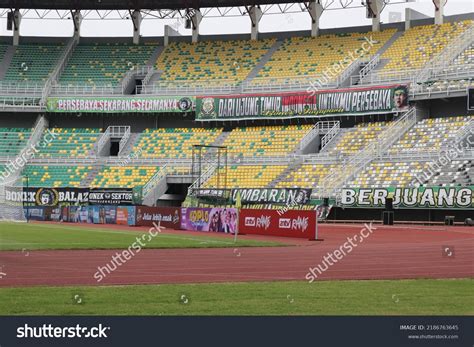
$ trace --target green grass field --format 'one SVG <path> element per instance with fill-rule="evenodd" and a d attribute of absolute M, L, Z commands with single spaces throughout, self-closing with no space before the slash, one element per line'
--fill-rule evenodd
<path fill-rule="evenodd" d="M 164 285 L 105 287 L 50 287 L 6 288 L 0 289 L 0 315 L 470 315 L 474 314 L 474 279 L 457 279 L 453 280 L 338 281 L 323 281 L 311 284 L 304 282 L 233 283 L 223 284 Z"/>
<path fill-rule="evenodd" d="M 293 282 L 221 283 L 201 284 L 83 287 L 44 287 L 0 288 L 0 315 L 470 315 L 474 314 L 474 279 L 438 280 L 415 280 L 359 281 L 321 281 L 311 284 L 303 281 Z M 60 224 L 35 224 L 0 223 L 0 250 L 125 249 L 146 231 L 129 231 L 76 226 Z M 235 244 L 232 237 L 227 238 L 215 237 L 197 233 L 193 235 L 168 234 L 164 232 L 147 242 L 147 248 L 192 248 L 266 246 L 281 246 L 285 244 L 274 242 L 263 242 L 239 239 Z"/>
<path fill-rule="evenodd" d="M 0 250 L 20 250 L 24 249 L 33 250 L 95 249 L 125 249 L 131 244 L 136 241 L 136 237 L 146 234 L 148 230 L 133 231 L 93 228 L 59 224 L 17 223 L 0 223 Z M 146 242 L 146 248 L 210 248 L 266 246 L 283 246 L 284 244 L 276 242 L 267 242 L 239 239 L 235 243 L 232 237 L 226 238 L 209 236 L 205 233 L 192 235 L 167 234 L 166 231 Z"/>

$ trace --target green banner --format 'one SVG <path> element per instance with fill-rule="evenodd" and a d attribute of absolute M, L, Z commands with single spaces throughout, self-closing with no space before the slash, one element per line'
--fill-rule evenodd
<path fill-rule="evenodd" d="M 195 97 L 174 97 L 122 97 L 118 98 L 112 97 L 106 97 L 102 98 L 94 97 L 52 97 L 47 99 L 47 112 L 73 112 L 96 113 L 155 113 L 190 112 L 194 110 L 195 101 Z"/>
<path fill-rule="evenodd" d="M 310 86 L 307 92 L 268 94 L 263 94 L 220 96 L 211 97 L 205 96 L 196 98 L 196 119 L 204 121 L 215 120 L 261 119 L 312 117 L 327 115 L 353 115 L 372 114 L 403 111 L 408 110 L 408 87 L 404 85 L 393 85 L 362 88 L 355 88 L 320 91 L 312 90 Z"/>
<path fill-rule="evenodd" d="M 385 198 L 393 198 L 393 208 L 431 208 L 454 209 L 474 209 L 474 186 L 466 186 L 464 187 L 428 187 L 406 188 L 396 188 L 392 187 L 386 188 L 346 188 L 342 190 L 342 198 L 341 203 L 342 207 L 371 208 L 385 208 Z"/>

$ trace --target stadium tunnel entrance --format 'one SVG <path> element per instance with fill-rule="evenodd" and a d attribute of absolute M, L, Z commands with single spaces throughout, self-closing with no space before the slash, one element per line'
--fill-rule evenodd
<path fill-rule="evenodd" d="M 168 187 L 165 193 L 158 198 L 155 203 L 155 206 L 162 207 L 180 207 L 184 201 L 187 195 L 188 189 L 190 185 L 189 183 L 175 183 L 171 184 L 168 184 Z"/>
<path fill-rule="evenodd" d="M 114 139 L 111 140 L 110 151 L 109 156 L 113 157 L 117 157 L 119 153 L 120 147 L 120 140 Z"/>

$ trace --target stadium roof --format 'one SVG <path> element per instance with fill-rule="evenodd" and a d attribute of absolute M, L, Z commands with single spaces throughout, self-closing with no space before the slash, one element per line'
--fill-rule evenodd
<path fill-rule="evenodd" d="M 279 1 L 271 0 L 195 0 L 169 1 L 145 0 L 51 0 L 0 0 L 0 8 L 25 9 L 50 9 L 67 10 L 71 9 L 98 10 L 120 10 L 133 9 L 164 10 L 166 9 L 173 10 L 192 8 L 225 7 L 244 6 L 272 4 L 283 4 L 288 3 L 288 0 Z M 302 4 L 305 1 L 297 1 Z"/>

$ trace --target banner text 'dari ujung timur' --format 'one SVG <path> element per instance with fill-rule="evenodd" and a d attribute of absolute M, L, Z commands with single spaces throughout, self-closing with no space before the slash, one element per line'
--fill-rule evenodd
<path fill-rule="evenodd" d="M 404 85 L 393 85 L 362 88 L 356 88 L 318 91 L 313 93 L 301 92 L 262 94 L 253 94 L 222 96 L 204 96 L 196 98 L 196 120 L 207 121 L 217 120 L 256 119 L 264 119 L 313 117 L 327 115 L 359 115 L 406 111 L 408 107 L 408 87 Z"/>

